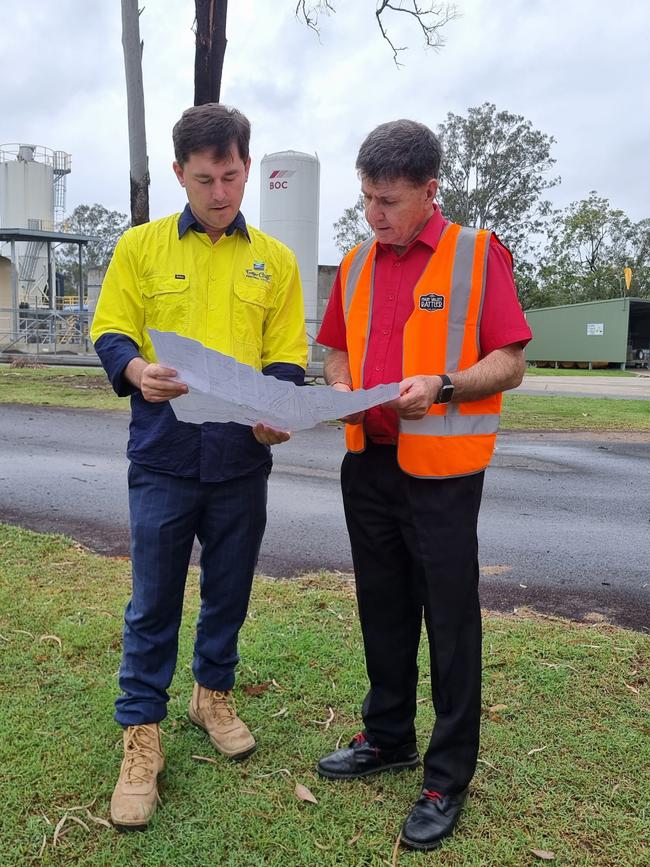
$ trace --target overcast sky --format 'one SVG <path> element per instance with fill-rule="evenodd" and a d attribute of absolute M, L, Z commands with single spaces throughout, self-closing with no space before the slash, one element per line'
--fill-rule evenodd
<path fill-rule="evenodd" d="M 374 22 L 375 0 L 337 0 L 338 13 L 322 19 L 320 39 L 294 18 L 295 0 L 230 0 L 222 100 L 243 110 L 251 118 L 253 167 L 242 209 L 250 223 L 259 224 L 259 162 L 265 153 L 290 149 L 319 154 L 321 166 L 320 263 L 333 264 L 340 258 L 332 239 L 332 224 L 356 199 L 359 186 L 353 164 L 363 136 L 380 122 L 406 116 L 436 127 L 449 111 L 460 114 L 486 101 L 529 119 L 536 128 L 554 137 L 555 172 L 563 181 L 552 197 L 559 207 L 584 197 L 594 188 L 636 220 L 650 216 L 650 85 L 650 13 L 646 0 L 624 0 L 610 5 L 590 0 L 458 0 L 459 18 L 445 27 L 446 46 L 438 53 L 424 50 L 418 28 L 403 14 L 386 21 L 398 44 L 409 44 L 398 69 Z M 0 58 L 3 86 L 0 98 L 0 143 L 31 143 L 71 152 L 73 170 L 68 179 L 67 210 L 93 201 L 126 213 L 129 209 L 128 146 L 119 0 L 22 0 L 12 5 L 5 0 L 0 33 Z M 194 0 L 141 0 L 141 22 L 152 219 L 183 208 L 184 198 L 172 173 L 171 126 L 193 101 Z"/>

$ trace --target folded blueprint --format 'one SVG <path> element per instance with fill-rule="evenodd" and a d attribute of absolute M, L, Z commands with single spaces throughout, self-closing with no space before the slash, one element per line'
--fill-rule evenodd
<path fill-rule="evenodd" d="M 383 384 L 370 389 L 360 389 L 350 392 L 342 392 L 328 386 L 301 387 L 263 374 L 231 357 L 207 348 L 197 341 L 174 333 L 148 329 L 159 363 L 177 370 L 177 380 L 188 384 L 189 392 L 171 401 L 172 408 L 178 420 L 198 424 L 205 422 L 236 422 L 251 426 L 260 422 L 278 429 L 292 431 L 310 428 L 323 421 L 345 417 L 397 398 L 399 394 L 399 383 Z"/>

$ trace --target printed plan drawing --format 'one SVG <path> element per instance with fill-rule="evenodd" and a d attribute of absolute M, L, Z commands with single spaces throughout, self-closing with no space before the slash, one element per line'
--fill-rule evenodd
<path fill-rule="evenodd" d="M 263 374 L 231 357 L 207 348 L 197 341 L 174 333 L 148 329 L 159 363 L 177 370 L 177 380 L 188 384 L 189 392 L 170 402 L 178 421 L 200 424 L 206 422 L 235 422 L 252 426 L 260 422 L 278 429 L 292 431 L 310 428 L 323 421 L 341 418 L 389 401 L 399 397 L 399 383 L 378 385 L 371 389 L 359 389 L 352 392 L 340 392 L 328 386 L 300 387 Z"/>

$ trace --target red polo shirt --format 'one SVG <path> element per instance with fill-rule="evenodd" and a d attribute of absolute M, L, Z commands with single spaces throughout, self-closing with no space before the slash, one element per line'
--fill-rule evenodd
<path fill-rule="evenodd" d="M 368 388 L 381 383 L 399 382 L 402 378 L 402 339 L 404 326 L 413 310 L 413 290 L 439 240 L 447 221 L 436 206 L 433 215 L 404 253 L 399 257 L 390 245 L 377 244 L 371 327 L 363 370 L 363 387 Z M 493 233 L 488 252 L 486 285 L 480 325 L 480 343 L 483 357 L 494 350 L 515 343 L 526 344 L 532 336 L 518 301 L 513 276 L 511 254 Z M 317 338 L 318 343 L 333 349 L 347 351 L 346 328 L 341 298 L 341 285 L 339 268 Z M 366 433 L 376 442 L 396 442 L 398 430 L 397 414 L 392 410 L 380 406 L 367 411 L 364 422 Z"/>

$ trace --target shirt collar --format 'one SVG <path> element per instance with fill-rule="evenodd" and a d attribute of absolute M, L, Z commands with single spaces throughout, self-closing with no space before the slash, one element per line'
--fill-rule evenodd
<path fill-rule="evenodd" d="M 443 230 L 449 221 L 444 218 L 438 205 L 434 205 L 434 211 L 432 215 L 416 237 L 407 247 L 407 252 L 411 250 L 417 243 L 423 243 L 428 246 L 435 252 L 441 237 Z M 378 243 L 378 247 L 385 252 L 392 252 L 392 246 L 388 244 Z"/>
<path fill-rule="evenodd" d="M 188 202 L 179 217 L 178 222 L 178 234 L 180 240 L 186 233 L 190 229 L 200 232 L 205 233 L 205 228 L 195 217 Z M 225 231 L 225 236 L 231 236 L 237 230 L 243 233 L 250 243 L 251 240 L 245 219 L 241 211 L 238 211 L 237 215 Z"/>

